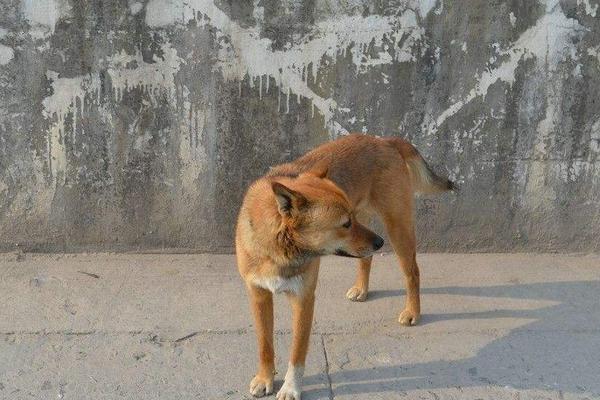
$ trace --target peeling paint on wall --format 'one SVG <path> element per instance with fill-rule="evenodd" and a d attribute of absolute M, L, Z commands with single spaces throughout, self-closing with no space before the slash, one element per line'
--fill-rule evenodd
<path fill-rule="evenodd" d="M 590 1 L 591 0 L 577 0 L 577 4 L 580 5 L 584 5 L 585 9 L 585 12 L 589 15 L 593 17 L 596 17 L 597 9 L 598 11 L 599 4 L 592 5 Z"/>
<path fill-rule="evenodd" d="M 35 38 L 42 38 L 53 34 L 56 24 L 60 18 L 69 15 L 70 11 L 70 8 L 66 0 L 22 0 L 22 12 L 25 19 L 27 20 L 31 27 L 30 32 Z"/>
<path fill-rule="evenodd" d="M 230 250 L 236 210 L 246 185 L 273 164 L 293 158 L 321 142 L 354 131 L 408 137 L 436 167 L 463 186 L 460 196 L 418 200 L 417 214 L 422 245 L 431 249 L 597 249 L 598 225 L 579 227 L 600 213 L 598 163 L 600 70 L 598 4 L 591 0 L 570 3 L 553 0 L 511 3 L 394 0 L 231 2 L 216 0 L 135 0 L 86 3 L 66 0 L 22 1 L 11 5 L 0 23 L 0 236 L 0 246 L 9 247 L 16 242 L 51 248 L 191 247 L 206 250 Z"/>
<path fill-rule="evenodd" d="M 268 93 L 270 80 L 274 79 L 278 92 L 278 110 L 288 113 L 291 95 L 301 96 L 310 100 L 312 107 L 316 107 L 323 116 L 332 134 L 332 138 L 347 131 L 333 119 L 337 104 L 332 98 L 324 98 L 316 94 L 307 83 L 310 74 L 313 81 L 317 80 L 317 71 L 324 57 L 335 60 L 340 52 L 343 58 L 347 51 L 352 57 L 352 62 L 360 71 L 375 65 L 414 61 L 413 46 L 422 39 L 423 29 L 418 26 L 415 11 L 408 9 L 397 17 L 369 16 L 347 16 L 315 24 L 310 33 L 290 47 L 280 51 L 273 51 L 273 42 L 263 37 L 257 28 L 244 28 L 231 19 L 210 0 L 176 1 L 166 4 L 161 1 L 151 1 L 147 7 L 146 21 L 149 26 L 158 27 L 176 24 L 184 24 L 193 18 L 219 29 L 221 39 L 226 36 L 228 45 L 223 50 L 220 63 L 216 67 L 222 74 L 225 80 L 241 82 L 247 75 L 251 86 L 257 85 L 261 96 L 263 89 Z M 383 49 L 372 59 L 366 52 L 369 46 Z M 420 10 L 428 12 L 431 7 L 423 6 Z M 382 43 L 387 36 L 389 44 Z M 389 56 L 392 50 L 396 57 Z"/>
<path fill-rule="evenodd" d="M 523 32 L 517 40 L 507 49 L 498 53 L 497 58 L 505 60 L 499 66 L 484 72 L 478 77 L 475 88 L 471 89 L 467 96 L 453 104 L 439 115 L 427 128 L 430 133 L 435 133 L 438 127 L 458 112 L 468 103 L 480 96 L 485 96 L 491 85 L 499 81 L 512 85 L 515 79 L 515 72 L 520 62 L 528 57 L 534 57 L 540 70 L 546 69 L 550 72 L 556 72 L 559 63 L 569 56 L 576 60 L 576 50 L 574 42 L 580 38 L 586 29 L 575 20 L 567 18 L 561 9 L 550 1 L 547 6 L 547 13 L 538 20 L 536 25 Z"/>

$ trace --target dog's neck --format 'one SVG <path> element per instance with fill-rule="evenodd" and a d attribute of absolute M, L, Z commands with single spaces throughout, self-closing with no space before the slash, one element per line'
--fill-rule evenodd
<path fill-rule="evenodd" d="M 275 237 L 267 247 L 272 250 L 268 255 L 269 259 L 283 272 L 287 274 L 295 275 L 301 267 L 307 264 L 313 259 L 318 256 L 314 251 L 302 248 L 296 241 L 288 228 L 279 219 L 277 233 Z"/>
<path fill-rule="evenodd" d="M 285 226 L 281 226 L 279 231 L 276 236 L 276 242 L 281 255 L 278 259 L 277 265 L 284 270 L 296 270 L 320 255 L 310 249 L 304 249 L 298 245 L 289 231 Z"/>
<path fill-rule="evenodd" d="M 254 239 L 269 237 L 270 239 L 266 241 L 255 242 L 255 248 L 260 250 L 263 259 L 268 259 L 270 264 L 277 268 L 282 275 L 287 276 L 292 276 L 302 272 L 302 267 L 320 255 L 312 250 L 303 248 L 297 243 L 289 229 L 282 223 L 280 215 L 272 219 L 270 222 L 264 221 L 259 222 L 250 220 L 249 226 L 254 231 L 252 235 Z M 267 234 L 259 234 L 258 230 L 264 230 L 263 229 L 271 233 Z"/>

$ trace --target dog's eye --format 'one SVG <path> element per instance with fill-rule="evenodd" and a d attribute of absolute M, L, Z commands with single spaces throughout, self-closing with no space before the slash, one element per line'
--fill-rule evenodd
<path fill-rule="evenodd" d="M 342 225 L 345 228 L 350 228 L 352 224 L 351 220 L 350 219 Z"/>

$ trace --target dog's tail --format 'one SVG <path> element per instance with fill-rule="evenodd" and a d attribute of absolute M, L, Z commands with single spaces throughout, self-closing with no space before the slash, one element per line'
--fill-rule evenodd
<path fill-rule="evenodd" d="M 426 194 L 438 193 L 448 191 L 457 191 L 457 187 L 454 182 L 446 178 L 442 178 L 434 173 L 425 160 L 414 146 L 408 142 L 400 138 L 386 138 L 397 149 L 404 160 L 409 170 L 413 186 L 415 192 Z"/>

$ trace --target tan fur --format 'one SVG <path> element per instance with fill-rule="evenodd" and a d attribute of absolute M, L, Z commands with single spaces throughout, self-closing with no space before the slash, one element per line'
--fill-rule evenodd
<path fill-rule="evenodd" d="M 435 175 L 413 146 L 400 138 L 379 138 L 363 135 L 350 135 L 321 146 L 292 162 L 275 167 L 267 175 L 253 183 L 246 194 L 239 214 L 236 235 L 236 251 L 239 271 L 246 283 L 256 324 L 259 350 L 259 363 L 257 373 L 251 383 L 250 392 L 257 397 L 273 391 L 274 352 L 273 347 L 273 313 L 272 292 L 284 291 L 290 299 L 293 312 L 293 337 L 290 365 L 294 374 L 303 370 L 311 327 L 320 255 L 341 254 L 360 258 L 358 274 L 354 286 L 348 290 L 347 298 L 361 302 L 367 298 L 372 252 L 381 246 L 382 239 L 366 227 L 372 214 L 378 215 L 384 222 L 390 241 L 405 275 L 407 292 L 406 305 L 398 318 L 402 325 L 415 325 L 420 317 L 419 272 L 416 260 L 413 214 L 413 192 L 418 191 L 428 193 L 454 189 L 453 183 Z M 298 398 L 299 389 L 296 379 L 285 383 L 277 398 Z"/>

